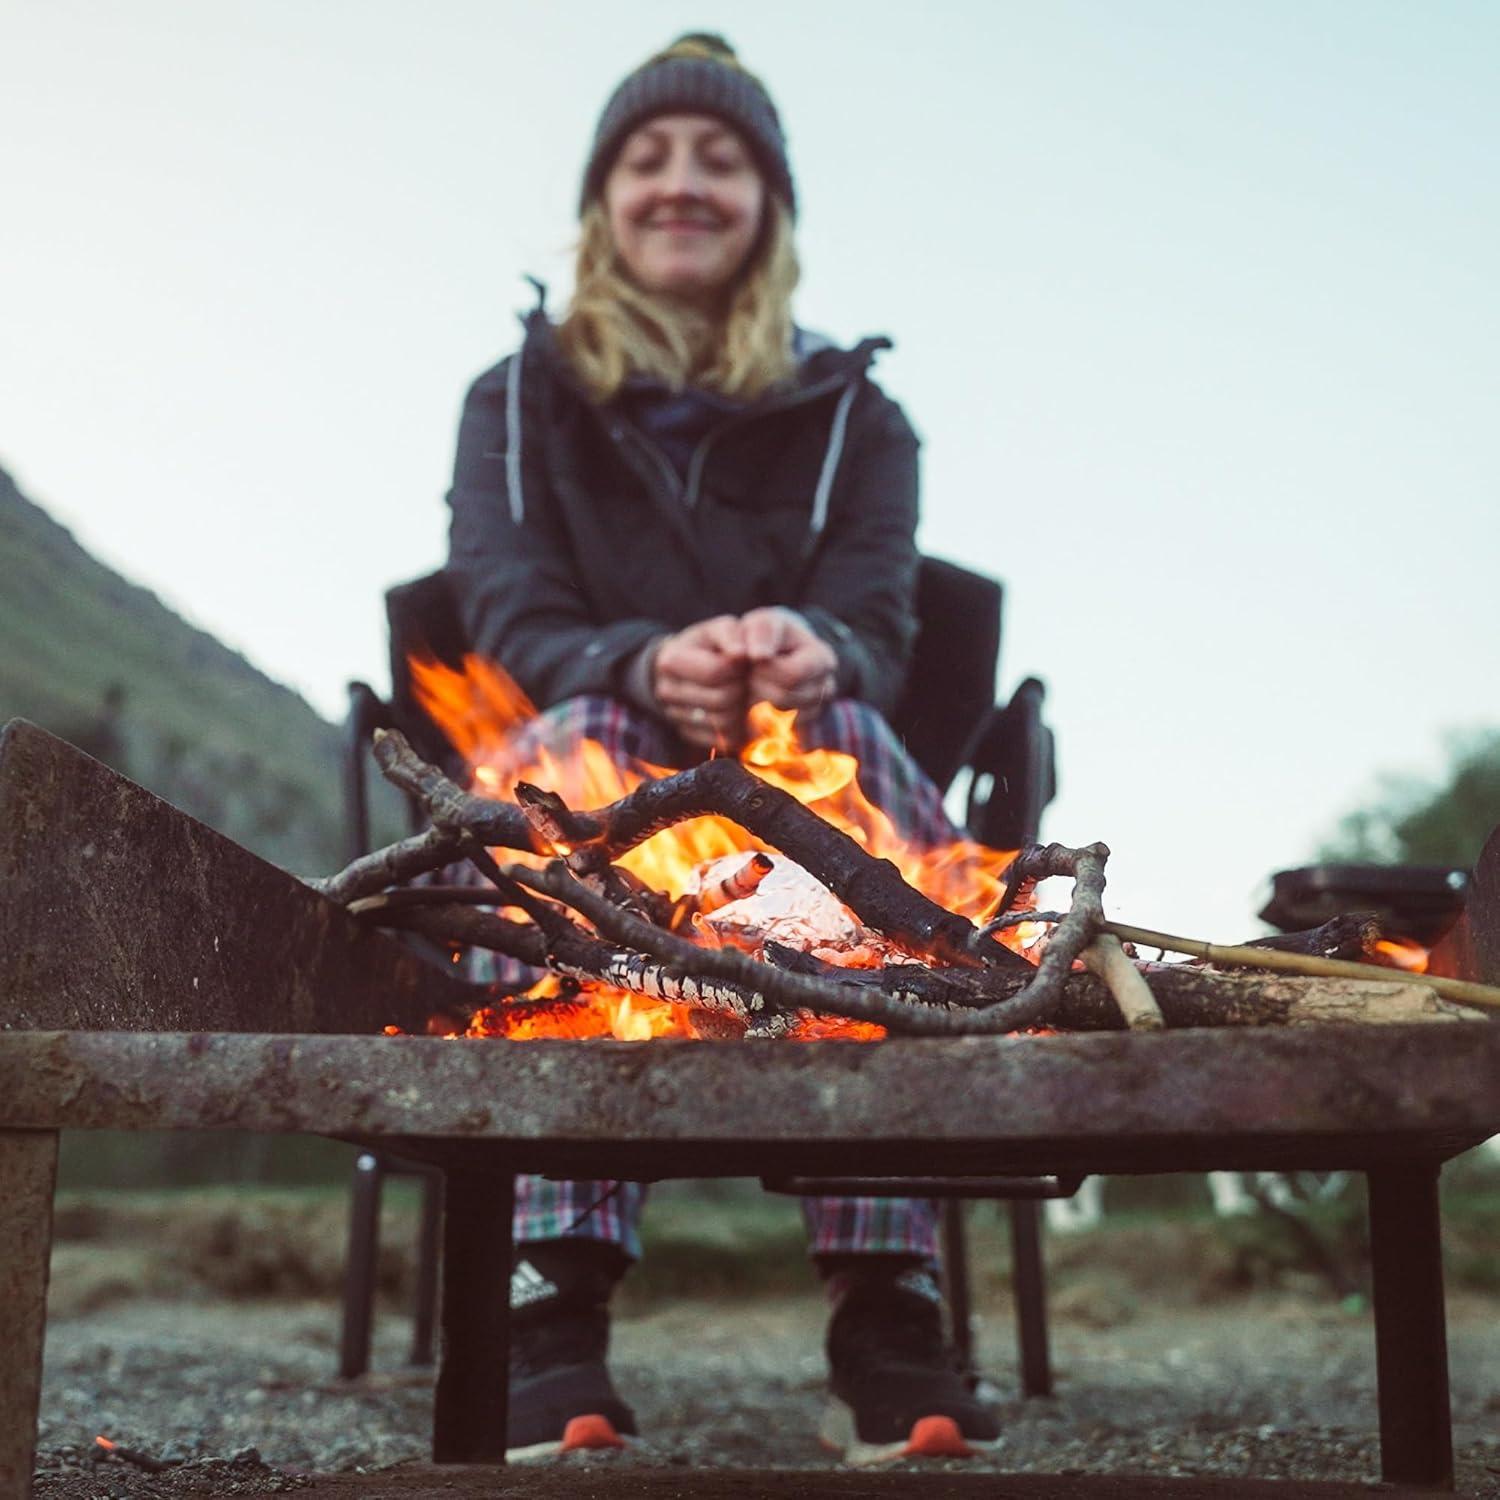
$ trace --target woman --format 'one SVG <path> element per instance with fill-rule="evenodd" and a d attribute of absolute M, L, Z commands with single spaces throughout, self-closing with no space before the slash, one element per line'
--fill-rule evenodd
<path fill-rule="evenodd" d="M 746 708 L 761 699 L 798 711 L 801 740 L 858 754 L 863 787 L 909 838 L 939 843 L 954 836 L 937 795 L 880 717 L 895 704 L 913 632 L 917 439 L 902 413 L 867 376 L 881 338 L 842 352 L 792 326 L 794 188 L 778 115 L 767 93 L 719 37 L 688 35 L 629 75 L 605 105 L 583 179 L 578 277 L 569 314 L 554 328 L 541 306 L 527 319 L 522 349 L 474 383 L 464 409 L 453 490 L 450 571 L 474 648 L 505 666 L 543 711 L 526 732 L 559 752 L 588 735 L 623 759 L 682 765 L 744 740 Z M 944 1354 L 935 1267 L 935 1213 L 925 1201 L 808 1199 L 813 1254 L 834 1302 L 827 1344 L 835 1409 L 825 1435 L 856 1462 L 920 1452 L 962 1453 L 999 1437 L 993 1413 L 975 1400 Z M 637 1251 L 638 1185 L 519 1181 L 509 1448 L 515 1458 L 619 1441 L 636 1426 L 605 1370 L 610 1291 Z"/>

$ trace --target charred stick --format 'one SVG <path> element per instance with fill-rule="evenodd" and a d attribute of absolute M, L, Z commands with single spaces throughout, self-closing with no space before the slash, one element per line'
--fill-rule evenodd
<path fill-rule="evenodd" d="M 473 833 L 487 846 L 539 852 L 532 828 L 521 807 L 467 793 L 437 768 L 422 760 L 399 731 L 378 729 L 373 736 L 373 754 L 385 779 L 413 796 L 424 806 L 436 827 Z"/>
<path fill-rule="evenodd" d="M 598 851 L 581 854 L 574 850 L 567 838 L 564 823 L 569 811 L 566 803 L 559 794 L 520 780 L 514 788 L 517 802 L 536 836 L 537 845 L 560 859 L 574 853 L 572 872 L 589 888 L 603 895 L 614 905 L 635 913 L 658 926 L 673 926 L 673 904 L 666 895 L 652 890 L 631 873 L 616 865 Z"/>
<path fill-rule="evenodd" d="M 481 947 L 500 952 L 536 968 L 583 981 L 604 984 L 656 999 L 712 1010 L 726 1011 L 747 1023 L 767 1009 L 763 995 L 725 980 L 709 978 L 602 941 L 570 923 L 554 937 L 533 924 L 516 923 L 469 906 L 451 907 L 411 906 L 382 912 L 382 924 L 413 931 L 445 944 Z"/>
<path fill-rule="evenodd" d="M 885 994 L 893 999 L 929 1005 L 981 1009 L 995 1000 L 995 980 L 974 969 L 934 968 L 919 963 L 891 964 L 873 968 L 847 968 L 825 962 L 812 954 L 767 939 L 763 946 L 766 962 L 776 967 Z M 1005 981 L 1019 988 L 1024 979 L 1020 976 Z"/>
<path fill-rule="evenodd" d="M 557 860 L 540 870 L 511 866 L 503 873 L 551 896 L 578 911 L 608 937 L 688 973 L 732 982 L 746 991 L 758 993 L 767 1005 L 780 1009 L 802 1009 L 899 1025 L 906 1017 L 870 1013 L 865 992 L 842 976 L 853 972 L 822 965 L 816 974 L 776 967 L 760 962 L 734 947 L 707 948 L 658 927 L 618 907 L 574 877 L 563 862 Z M 925 1003 L 915 992 L 908 992 L 895 1002 L 904 1005 Z"/>
<path fill-rule="evenodd" d="M 468 905 L 494 907 L 504 904 L 495 891 L 487 887 L 455 885 L 424 885 L 387 890 L 351 901 L 346 908 L 350 915 L 375 918 L 384 911 L 414 906 L 435 906 Z"/>
<path fill-rule="evenodd" d="M 983 924 L 980 930 L 987 935 L 1030 923 L 1053 924 L 1060 923 L 1065 917 L 1065 913 L 1050 911 L 1018 910 L 995 916 Z"/>
<path fill-rule="evenodd" d="M 1018 853 L 1011 870 L 1014 882 L 1037 881 L 1051 876 L 1071 875 L 1074 881 L 1073 899 L 1067 915 L 1055 926 L 1036 970 L 1026 987 L 1014 996 L 973 1014 L 971 1019 L 976 1031 L 1007 1031 L 1040 1024 L 1075 963 L 1103 925 L 1102 893 L 1105 883 L 1104 866 L 1110 854 L 1106 845 L 1097 843 L 1077 849 L 1059 845 L 1033 846 Z"/>
<path fill-rule="evenodd" d="M 965 1012 L 885 995 L 852 983 L 833 983 L 761 964 L 735 949 L 706 950 L 642 922 L 653 945 L 665 954 L 671 944 L 687 949 L 682 962 L 609 944 L 584 932 L 564 917 L 558 931 L 545 933 L 534 924 L 519 924 L 464 905 L 448 908 L 421 905 L 389 908 L 379 915 L 384 924 L 420 932 L 443 943 L 487 947 L 537 967 L 672 1002 L 728 1011 L 746 1021 L 787 1009 L 804 1010 L 881 1024 L 894 1033 L 921 1035 L 956 1035 L 1010 1031 L 1002 1004 Z M 604 903 L 598 909 L 616 931 L 634 930 L 637 919 Z M 604 900 L 582 887 L 584 902 Z M 777 1028 L 756 1027 L 759 1035 Z"/>
<path fill-rule="evenodd" d="M 570 929 L 577 930 L 569 918 L 554 905 L 540 900 L 499 866 L 483 845 L 471 836 L 467 839 L 465 851 L 474 867 L 491 882 L 501 905 L 513 906 L 525 912 L 551 942 L 566 935 Z"/>
<path fill-rule="evenodd" d="M 646 782 L 613 804 L 590 812 L 553 807 L 561 840 L 573 850 L 567 857 L 570 868 L 587 868 L 599 858 L 615 859 L 665 827 L 699 816 L 717 815 L 729 818 L 765 844 L 779 850 L 823 883 L 869 926 L 918 953 L 958 964 L 1015 968 L 1016 955 L 990 940 L 978 938 L 972 924 L 908 885 L 891 862 L 873 858 L 853 838 L 827 822 L 783 790 L 761 780 L 735 760 L 715 759 L 668 777 Z M 490 843 L 488 829 L 477 830 Z"/>
<path fill-rule="evenodd" d="M 1025 887 L 1033 883 L 1026 875 L 1019 856 L 1006 870 L 1000 896 L 990 919 L 980 930 L 987 935 L 1004 925 L 1004 920 Z"/>
<path fill-rule="evenodd" d="M 761 780 L 736 761 L 717 758 L 673 775 L 646 782 L 610 805 L 593 811 L 570 810 L 556 794 L 545 793 L 549 844 L 568 849 L 567 862 L 576 873 L 591 873 L 666 827 L 700 816 L 722 815 L 796 862 L 831 890 L 869 926 L 918 953 L 958 965 L 986 965 L 1013 972 L 1026 961 L 991 940 L 979 937 L 971 923 L 908 885 L 891 862 L 873 858 L 855 840 L 820 817 L 783 790 Z M 533 850 L 539 840 L 523 808 L 466 794 L 438 770 L 421 760 L 398 731 L 376 731 L 374 753 L 386 777 L 418 797 L 439 825 L 465 829 L 486 846 Z"/>
<path fill-rule="evenodd" d="M 674 926 L 675 903 L 665 893 L 656 891 L 629 871 L 617 865 L 605 862 L 596 871 L 578 876 L 583 883 L 603 896 L 613 905 L 637 916 L 657 927 L 665 928 Z"/>
<path fill-rule="evenodd" d="M 1189 964 L 1147 966 L 1150 983 L 1168 1027 L 1232 1027 L 1351 1020 L 1447 1021 L 1482 1018 L 1482 1013 L 1461 1008 L 1405 983 L 1419 976 L 1399 975 L 1385 981 L 1367 966 L 1359 981 L 1330 982 L 1294 976 L 1228 974 Z M 708 983 L 662 963 L 647 980 L 646 969 L 610 968 L 618 949 L 584 933 L 550 956 L 548 940 L 533 924 L 514 922 L 468 906 L 441 907 L 414 905 L 393 907 L 379 914 L 381 924 L 419 932 L 441 944 L 482 946 L 509 955 L 530 966 L 732 1015 L 756 1030 L 778 1031 L 797 1017 L 765 1007 L 759 992 L 747 993 L 724 980 Z M 1044 1023 L 1068 1031 L 1122 1030 L 1126 1024 L 1108 987 L 1090 973 L 1071 973 L 1040 1016 L 1024 1021 L 1025 1025 Z M 883 1005 L 829 1004 L 823 1012 L 883 1023 L 893 1032 L 954 1035 L 1005 1030 L 993 1021 L 974 1027 L 976 1013 L 922 1006 L 869 994 Z M 1008 976 L 994 983 L 1022 987 Z"/>
<path fill-rule="evenodd" d="M 567 861 L 596 871 L 599 860 L 630 849 L 659 829 L 690 817 L 714 813 L 726 816 L 807 868 L 875 930 L 918 950 L 953 962 L 1023 972 L 1029 980 L 1019 994 L 966 1013 L 890 999 L 849 984 L 826 986 L 797 975 L 804 1003 L 831 1014 L 873 1022 L 903 1033 L 929 1035 L 1000 1033 L 1036 1024 L 1075 957 L 1093 936 L 1107 850 L 1102 844 L 1073 851 L 1054 845 L 1022 852 L 1020 879 L 1071 873 L 1075 878 L 1075 903 L 1037 969 L 908 885 L 891 862 L 872 858 L 857 843 L 781 790 L 758 779 L 736 762 L 715 759 L 678 775 L 647 783 L 608 807 L 587 814 L 571 810 L 553 793 L 547 799 L 549 842 L 572 849 Z M 498 821 L 488 816 L 501 805 L 470 797 L 414 754 L 397 731 L 376 735 L 376 757 L 400 784 L 418 793 L 435 816 L 465 830 L 473 844 L 530 847 L 534 830 L 519 809 L 509 807 Z M 470 850 L 471 859 L 502 889 L 524 894 L 487 856 Z M 546 928 L 549 947 L 563 934 L 554 917 L 541 916 L 534 897 L 514 901 Z M 708 950 L 695 950 L 689 977 L 703 971 Z M 714 950 L 720 958 L 754 963 L 732 950 Z M 526 841 L 516 844 L 516 819 L 526 826 Z M 724 982 L 756 985 L 759 975 L 752 969 L 748 978 Z M 641 977 L 633 972 L 625 988 L 637 989 Z M 766 1000 L 757 986 L 755 997 L 763 1008 Z M 607 977 L 585 967 L 585 976 Z M 560 972 L 575 972 L 549 961 Z"/>
<path fill-rule="evenodd" d="M 565 856 L 570 850 L 562 822 L 568 808 L 558 793 L 546 791 L 522 780 L 516 784 L 515 791 L 517 803 L 536 837 L 542 849 L 555 856 Z"/>
<path fill-rule="evenodd" d="M 394 904 L 389 907 L 368 912 L 366 917 L 375 925 L 413 932 L 452 947 L 476 946 L 500 953 L 536 969 L 547 968 L 547 937 L 536 924 L 519 922 L 467 905 Z"/>
<path fill-rule="evenodd" d="M 335 902 L 345 904 L 452 863 L 460 851 L 462 836 L 445 828 L 434 827 L 358 858 L 335 876 L 310 880 L 306 883 Z"/>
<path fill-rule="evenodd" d="M 1379 918 L 1373 912 L 1339 914 L 1315 929 L 1271 936 L 1251 940 L 1240 946 L 1315 955 L 1326 958 L 1357 960 L 1375 953 L 1375 945 L 1384 935 Z"/>

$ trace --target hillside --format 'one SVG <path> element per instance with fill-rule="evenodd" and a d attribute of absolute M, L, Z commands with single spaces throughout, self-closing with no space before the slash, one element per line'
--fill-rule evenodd
<path fill-rule="evenodd" d="M 291 690 L 271 680 L 213 637 L 185 622 L 148 590 L 133 584 L 92 557 L 64 527 L 20 493 L 10 475 L 0 468 L 0 722 L 21 715 L 78 744 L 167 799 L 273 861 L 303 873 L 325 873 L 343 863 L 339 832 L 338 731 Z"/>

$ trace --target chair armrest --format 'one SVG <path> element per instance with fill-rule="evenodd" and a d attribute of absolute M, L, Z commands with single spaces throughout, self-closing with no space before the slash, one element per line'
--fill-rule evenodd
<path fill-rule="evenodd" d="M 981 724 L 966 753 L 964 763 L 973 769 L 966 802 L 965 823 L 971 838 L 998 849 L 1016 849 L 1037 841 L 1042 813 L 1057 791 L 1054 734 L 1040 717 L 1046 689 L 1037 678 L 1028 678 L 1017 689 L 1008 704 L 994 706 Z"/>

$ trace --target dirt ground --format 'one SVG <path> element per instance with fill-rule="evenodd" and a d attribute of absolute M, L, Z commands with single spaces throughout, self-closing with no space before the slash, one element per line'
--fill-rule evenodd
<path fill-rule="evenodd" d="M 426 1464 L 432 1376 L 403 1366 L 410 1324 L 392 1313 L 380 1317 L 372 1374 L 352 1384 L 336 1379 L 337 1309 L 329 1302 L 132 1300 L 53 1318 L 49 1336 L 36 1494 L 47 1498 L 267 1494 L 389 1497 L 497 1495 L 670 1497 L 829 1494 L 869 1498 L 898 1494 L 1003 1496 L 1257 1494 L 1262 1480 L 1301 1480 L 1267 1492 L 1285 1496 L 1359 1493 L 1379 1477 L 1371 1320 L 1309 1295 L 1259 1292 L 1201 1307 L 1134 1307 L 1123 1313 L 1062 1304 L 1054 1319 L 1055 1398 L 1019 1401 L 1008 1304 L 987 1301 L 980 1332 L 982 1362 L 998 1389 L 1006 1441 L 992 1458 L 880 1475 L 840 1472 L 814 1438 L 821 1405 L 823 1303 L 809 1294 L 660 1304 L 616 1320 L 616 1381 L 637 1412 L 646 1439 L 631 1453 L 535 1471 L 437 1470 Z M 1450 1350 L 1460 1494 L 1500 1498 L 1500 1301 L 1463 1293 L 1450 1299 Z M 97 1432 L 172 1464 L 159 1475 L 88 1455 Z"/>

